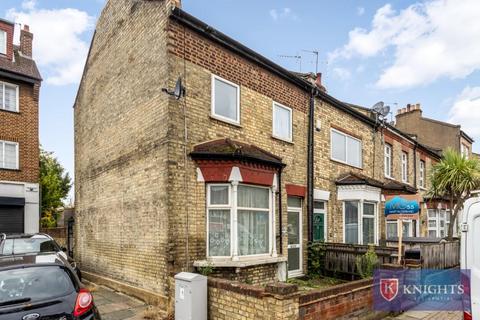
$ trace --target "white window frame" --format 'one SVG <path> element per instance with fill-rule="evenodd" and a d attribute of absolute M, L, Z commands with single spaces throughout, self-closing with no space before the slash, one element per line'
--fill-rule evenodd
<path fill-rule="evenodd" d="M 392 178 L 392 147 L 390 144 L 386 143 L 385 142 L 384 149 L 384 171 L 385 177 L 390 178 Z M 388 167 L 387 165 L 388 163 Z"/>
<path fill-rule="evenodd" d="M 289 142 L 293 142 L 293 112 L 292 108 L 290 108 L 277 102 L 273 101 L 272 108 L 272 136 L 277 139 Z M 275 134 L 275 129 L 276 111 L 275 113 L 276 108 L 280 108 L 289 111 L 290 119 L 289 137 L 282 137 Z"/>
<path fill-rule="evenodd" d="M 331 128 L 330 137 L 330 156 L 332 160 L 351 166 L 356 168 L 363 169 L 363 141 L 360 139 L 354 137 L 341 131 Z M 349 138 L 358 141 L 360 144 L 360 166 L 358 166 L 348 163 L 348 145 L 347 140 L 345 140 L 345 153 L 346 157 L 344 162 L 344 160 L 334 158 L 333 153 L 333 136 L 332 132 L 338 133 L 339 134 L 345 136 L 345 139 Z"/>
<path fill-rule="evenodd" d="M 419 185 L 421 188 L 425 188 L 425 168 L 426 164 L 424 160 L 420 160 L 419 169 L 420 176 L 419 179 Z"/>
<path fill-rule="evenodd" d="M 363 217 L 365 216 L 371 219 L 372 215 L 364 215 L 363 210 L 364 212 L 364 206 L 363 208 L 364 203 L 373 204 L 374 206 L 374 216 L 373 214 L 374 222 L 374 245 L 378 245 L 379 234 L 378 217 L 378 202 L 365 200 L 361 199 L 351 199 L 349 200 L 342 200 L 342 219 L 343 223 L 342 227 L 343 231 L 343 243 L 346 243 L 346 239 L 345 216 L 345 202 L 356 202 L 359 204 L 358 208 L 358 235 L 357 244 L 364 245 L 368 245 L 363 243 Z"/>
<path fill-rule="evenodd" d="M 443 238 L 447 236 L 448 234 L 448 224 L 450 223 L 450 219 L 447 219 L 448 215 L 449 209 L 428 209 L 427 214 L 427 218 L 428 236 L 430 236 L 430 231 L 434 231 L 436 235 L 437 238 Z M 430 226 L 430 221 L 435 222 L 435 226 L 433 227 Z M 443 222 L 443 237 L 441 234 L 442 229 L 441 226 L 441 222 Z M 430 217 L 430 213 L 434 213 L 434 217 Z M 442 212 L 443 214 L 443 219 L 442 216 Z"/>
<path fill-rule="evenodd" d="M 0 33 L 3 33 L 4 35 L 4 44 L 5 52 L 1 52 L 0 50 L 0 54 L 6 55 L 8 50 L 7 45 L 7 32 L 4 30 L 0 30 Z"/>
<path fill-rule="evenodd" d="M 267 257 L 275 255 L 277 253 L 273 250 L 272 235 L 276 233 L 272 229 L 274 199 L 272 199 L 273 192 L 272 187 L 268 187 L 256 185 L 242 184 L 237 184 L 236 186 L 230 183 L 212 183 L 207 185 L 206 192 L 207 192 L 206 201 L 206 222 L 206 237 L 207 249 L 206 254 L 208 259 L 219 260 L 230 259 L 234 260 L 252 257 Z M 268 212 L 269 221 L 268 222 L 268 233 L 267 237 L 269 241 L 268 253 L 248 255 L 235 255 L 236 251 L 238 254 L 238 219 L 234 219 L 237 215 L 238 210 L 248 210 Z M 209 209 L 230 210 L 230 256 L 210 256 L 209 239 Z M 267 189 L 269 190 L 269 209 L 261 208 L 251 208 L 239 207 L 237 204 L 239 199 L 233 199 L 233 197 L 238 197 L 237 186 L 244 185 L 249 187 Z M 228 186 L 228 193 L 229 205 L 210 205 L 210 191 L 212 186 Z"/>
<path fill-rule="evenodd" d="M 408 153 L 404 151 L 402 151 L 401 156 L 401 174 L 402 182 L 407 183 L 408 183 Z"/>
<path fill-rule="evenodd" d="M 6 111 L 9 112 L 19 112 L 19 87 L 18 85 L 6 82 L 0 81 L 0 86 L 4 87 L 3 88 L 2 92 L 2 96 L 0 96 L 0 110 Z M 5 87 L 6 85 L 11 86 L 16 88 L 16 110 L 7 110 L 5 106 Z"/>
<path fill-rule="evenodd" d="M 240 125 L 240 121 L 241 117 L 240 112 L 240 86 L 232 82 L 213 74 L 212 73 L 211 80 L 211 117 L 221 121 L 236 125 Z M 234 120 L 224 116 L 215 113 L 215 81 L 217 80 L 223 82 L 236 88 L 237 93 L 236 102 L 236 107 L 237 115 L 238 119 Z"/>
<path fill-rule="evenodd" d="M 0 159 L 0 169 L 13 170 L 19 170 L 19 143 L 17 142 L 10 141 L 0 140 L 0 148 L 2 148 L 2 151 L 3 159 Z M 6 168 L 5 165 L 5 144 L 14 144 L 16 148 L 16 167 L 14 168 Z"/>
<path fill-rule="evenodd" d="M 401 220 L 404 225 L 408 223 L 407 237 L 413 237 L 413 220 L 409 219 L 407 220 Z M 387 233 L 389 224 L 394 224 L 397 236 L 398 238 L 398 221 L 396 220 L 386 220 L 386 225 L 385 234 L 387 239 L 390 239 Z M 403 231 L 403 226 L 402 227 L 402 233 Z"/>

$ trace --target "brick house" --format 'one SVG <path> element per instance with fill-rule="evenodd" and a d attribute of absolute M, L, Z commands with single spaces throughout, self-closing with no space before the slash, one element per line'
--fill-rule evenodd
<path fill-rule="evenodd" d="M 0 233 L 33 233 L 39 231 L 39 152 L 38 121 L 39 93 L 41 81 L 41 77 L 32 56 L 32 48 L 33 34 L 29 32 L 29 26 L 24 26 L 20 33 L 20 46 L 13 44 L 14 23 L 0 19 Z"/>
<path fill-rule="evenodd" d="M 414 159 L 425 162 L 424 173 L 439 156 L 391 126 L 383 129 L 369 113 L 359 110 L 328 95 L 317 76 L 293 74 L 181 10 L 178 1 L 143 1 L 124 0 L 108 2 L 99 18 L 75 104 L 75 155 L 76 259 L 80 262 L 86 277 L 115 286 L 167 308 L 173 301 L 172 275 L 180 271 L 214 267 L 214 275 L 257 285 L 304 274 L 307 270 L 307 243 L 313 240 L 367 244 L 379 244 L 388 228 L 382 214 L 384 195 L 399 193 L 417 194 Z M 395 179 L 385 177 L 384 141 L 391 143 L 395 153 L 407 148 L 409 165 L 407 183 L 394 173 Z M 167 94 L 180 78 L 187 94 L 176 98 Z"/>

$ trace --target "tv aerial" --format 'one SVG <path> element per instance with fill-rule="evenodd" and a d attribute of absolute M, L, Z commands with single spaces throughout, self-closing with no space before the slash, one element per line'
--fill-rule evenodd
<path fill-rule="evenodd" d="M 166 88 L 162 88 L 162 91 L 174 97 L 175 97 L 176 100 L 179 100 L 180 98 L 185 96 L 186 92 L 186 88 L 183 86 L 181 77 L 179 77 L 176 82 L 176 83 L 175 87 L 173 91 L 171 91 Z"/>

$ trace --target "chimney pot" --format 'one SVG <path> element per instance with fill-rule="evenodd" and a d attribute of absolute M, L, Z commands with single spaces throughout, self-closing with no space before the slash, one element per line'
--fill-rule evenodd
<path fill-rule="evenodd" d="M 24 56 L 32 57 L 32 50 L 33 34 L 28 30 L 30 30 L 28 25 L 24 25 L 21 31 L 20 32 L 20 50 Z"/>

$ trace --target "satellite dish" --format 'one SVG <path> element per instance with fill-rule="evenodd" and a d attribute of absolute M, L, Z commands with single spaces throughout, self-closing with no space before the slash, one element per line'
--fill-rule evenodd
<path fill-rule="evenodd" d="M 390 106 L 384 106 L 380 111 L 379 113 L 384 117 L 386 117 L 390 112 Z"/>
<path fill-rule="evenodd" d="M 185 96 L 186 90 L 184 86 L 182 84 L 182 80 L 180 76 L 177 81 L 175 86 L 174 91 L 169 91 L 167 88 L 163 88 L 162 91 L 170 95 L 175 97 L 178 101 L 181 97 Z"/>
<path fill-rule="evenodd" d="M 381 109 L 382 110 L 384 106 L 384 102 L 382 101 L 378 102 L 372 107 L 372 110 L 376 113 L 381 113 Z"/>

